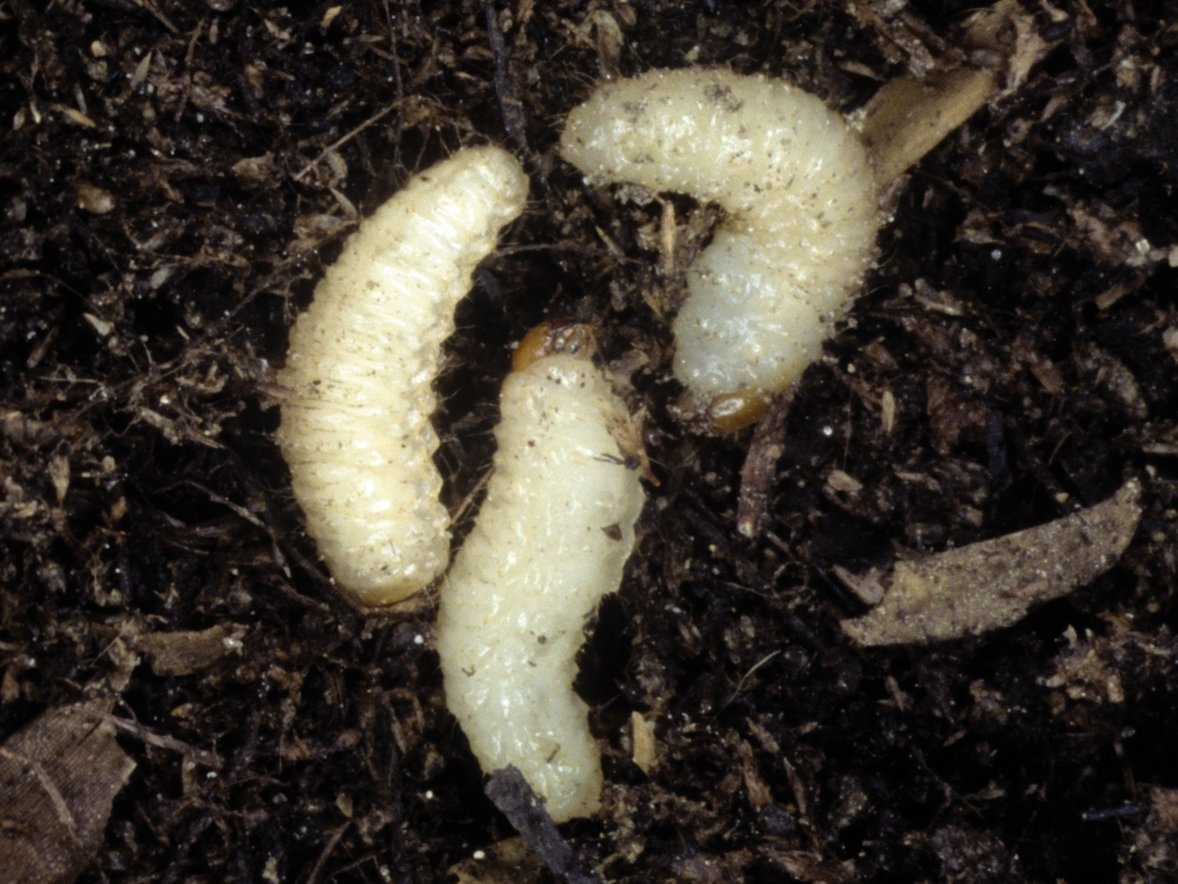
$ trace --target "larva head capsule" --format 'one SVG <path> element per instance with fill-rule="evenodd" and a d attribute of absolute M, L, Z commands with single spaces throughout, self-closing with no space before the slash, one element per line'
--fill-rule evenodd
<path fill-rule="evenodd" d="M 707 404 L 706 413 L 708 424 L 716 433 L 731 433 L 750 425 L 757 421 L 768 405 L 765 394 L 759 391 L 742 390 L 737 392 L 722 394 L 712 397 Z"/>
<path fill-rule="evenodd" d="M 590 360 L 596 351 L 596 332 L 592 325 L 565 320 L 546 320 L 529 331 L 520 341 L 513 355 L 512 368 L 513 372 L 521 372 L 543 357 L 558 354 L 578 356 Z"/>

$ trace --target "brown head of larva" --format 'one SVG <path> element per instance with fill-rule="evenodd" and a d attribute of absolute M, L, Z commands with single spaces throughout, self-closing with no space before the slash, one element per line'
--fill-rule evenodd
<path fill-rule="evenodd" d="M 708 402 L 706 410 L 706 418 L 713 431 L 721 434 L 735 432 L 757 421 L 767 406 L 766 396 L 761 391 L 749 390 L 743 390 L 730 393 L 720 394 L 712 397 Z"/>
<path fill-rule="evenodd" d="M 587 359 L 592 357 L 596 350 L 596 333 L 592 325 L 567 320 L 546 320 L 532 329 L 521 339 L 513 354 L 512 371 L 521 372 L 540 359 L 555 354 L 575 355 Z"/>

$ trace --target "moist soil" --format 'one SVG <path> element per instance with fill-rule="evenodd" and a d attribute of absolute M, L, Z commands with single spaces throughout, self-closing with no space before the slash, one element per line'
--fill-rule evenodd
<path fill-rule="evenodd" d="M 1172 881 L 1178 781 L 1178 270 L 1178 25 L 1162 0 L 1028 3 L 1003 40 L 1022 67 L 954 42 L 972 3 L 949 0 L 724 3 L 713 0 L 291 4 L 9 0 L 0 15 L 0 740 L 54 708 L 105 698 L 134 767 L 79 878 L 85 881 L 658 881 Z M 354 224 L 418 171 L 464 145 L 498 143 L 520 156 L 533 182 L 528 210 L 478 272 L 440 379 L 439 462 L 460 543 L 492 455 L 497 393 L 515 341 L 546 316 L 596 322 L 601 353 L 643 421 L 653 480 L 623 587 L 601 607 L 577 682 L 603 749 L 603 810 L 553 831 L 490 791 L 444 703 L 432 628 L 436 592 L 399 611 L 365 615 L 336 592 L 308 537 L 274 438 L 287 330 Z M 692 418 L 670 373 L 670 319 L 682 297 L 683 270 L 721 216 L 686 197 L 590 186 L 555 154 L 562 117 L 603 77 L 699 63 L 788 78 L 850 114 L 890 79 L 970 62 L 999 70 L 1004 90 L 896 183 L 875 266 L 821 359 L 756 427 L 718 437 Z M 1135 539 L 1107 572 L 1005 629 L 929 646 L 859 649 L 838 624 L 867 610 L 841 575 L 888 568 L 901 555 L 932 553 L 1050 521 L 1105 499 L 1136 476 L 1144 512 Z M 751 539 L 737 532 L 738 510 L 759 516 Z"/>

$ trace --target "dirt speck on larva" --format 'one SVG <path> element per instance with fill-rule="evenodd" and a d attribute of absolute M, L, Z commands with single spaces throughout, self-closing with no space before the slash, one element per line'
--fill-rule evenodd
<path fill-rule="evenodd" d="M 478 508 L 512 344 L 548 315 L 597 323 L 602 363 L 627 366 L 626 402 L 639 410 L 653 478 L 622 589 L 600 607 L 576 682 L 603 750 L 602 812 L 560 828 L 579 868 L 612 880 L 1161 880 L 1178 876 L 1173 850 L 1178 728 L 1178 418 L 1178 217 L 1178 65 L 1163 2 L 1028 5 L 1017 28 L 997 27 L 995 49 L 962 51 L 954 30 L 977 3 L 912 0 L 897 14 L 865 0 L 739 4 L 700 2 L 489 4 L 502 41 L 489 38 L 484 3 L 442 3 L 340 4 L 302 12 L 266 4 L 7 4 L 0 25 L 0 579 L 0 741 L 53 710 L 108 697 L 119 749 L 135 763 L 77 880 L 446 881 L 447 870 L 480 855 L 551 881 L 489 799 L 464 739 L 443 704 L 430 595 L 398 613 L 365 618 L 339 597 L 305 533 L 273 435 L 279 419 L 274 379 L 293 321 L 351 229 L 411 176 L 464 146 L 493 142 L 514 152 L 531 176 L 531 203 L 476 275 L 438 382 L 439 467 L 458 549 Z M 783 405 L 765 411 L 778 425 L 718 439 L 682 420 L 670 330 L 687 268 L 722 217 L 684 197 L 595 188 L 555 156 L 562 120 L 601 77 L 694 63 L 788 79 L 846 113 L 864 106 L 885 81 L 999 59 L 1003 91 L 923 157 L 895 187 L 863 294 Z M 930 555 L 1040 525 L 1105 500 L 1131 475 L 1141 478 L 1141 526 L 1111 569 L 1006 628 L 930 648 L 858 649 L 839 629 L 865 605 L 836 575 L 882 573 L 902 554 Z M 198 668 L 156 668 L 144 650 L 219 627 L 225 639 Z M 639 756 L 634 715 L 646 724 Z"/>

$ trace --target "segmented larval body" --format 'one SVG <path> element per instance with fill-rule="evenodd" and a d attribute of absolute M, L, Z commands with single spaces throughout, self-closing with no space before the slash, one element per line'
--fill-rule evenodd
<path fill-rule="evenodd" d="M 821 346 L 871 262 L 881 214 L 870 159 L 857 134 L 820 99 L 784 82 L 720 69 L 654 70 L 635 78 L 605 83 L 569 115 L 561 140 L 562 155 L 596 183 L 632 182 L 654 190 L 679 192 L 720 204 L 727 213 L 710 244 L 687 270 L 688 295 L 673 325 L 677 343 L 674 374 L 704 400 L 736 393 L 768 394 L 786 388 L 821 351 Z"/>
<path fill-rule="evenodd" d="M 305 513 L 307 527 L 339 586 L 367 606 L 398 602 L 425 586 L 445 568 L 449 557 L 449 515 L 439 500 L 441 480 L 432 458 L 439 442 L 430 422 L 437 401 L 431 385 L 440 368 L 443 342 L 454 331 L 454 306 L 471 289 L 474 267 L 494 249 L 499 229 L 523 212 L 529 183 L 517 160 L 499 148 L 466 148 L 417 176 L 361 224 L 316 289 L 313 302 L 292 327 L 286 363 L 277 380 L 286 390 L 278 441 L 291 470 L 294 492 Z"/>
<path fill-rule="evenodd" d="M 485 773 L 513 763 L 546 801 L 549 813 L 557 822 L 596 811 L 602 782 L 599 750 L 589 730 L 586 704 L 573 692 L 576 653 L 585 639 L 584 629 L 602 597 L 618 589 L 626 561 L 634 545 L 634 525 L 644 501 L 632 451 L 638 437 L 625 408 L 601 373 L 587 359 L 563 354 L 544 357 L 506 378 L 501 398 L 501 421 L 495 433 L 498 449 L 477 524 L 457 555 L 442 588 L 436 635 L 449 707 L 460 723 Z"/>

